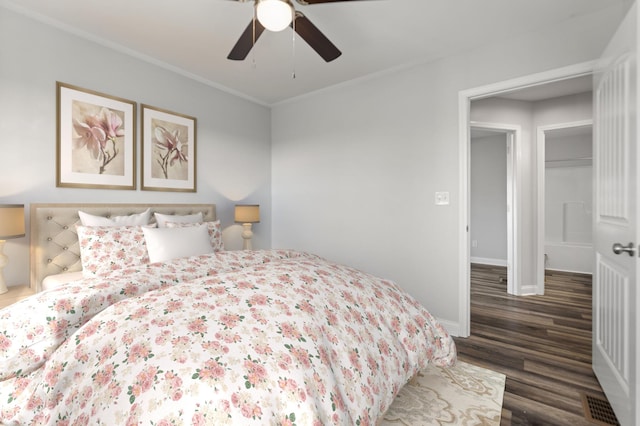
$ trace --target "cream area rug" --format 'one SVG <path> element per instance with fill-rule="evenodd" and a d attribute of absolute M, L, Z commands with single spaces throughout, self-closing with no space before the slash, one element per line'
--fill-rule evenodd
<path fill-rule="evenodd" d="M 430 366 L 418 375 L 417 380 L 404 386 L 385 415 L 384 420 L 379 424 L 383 426 L 402 425 L 408 426 L 439 425 L 499 425 L 500 423 L 506 375 L 480 367 L 459 361 L 454 367 L 447 369 Z"/>

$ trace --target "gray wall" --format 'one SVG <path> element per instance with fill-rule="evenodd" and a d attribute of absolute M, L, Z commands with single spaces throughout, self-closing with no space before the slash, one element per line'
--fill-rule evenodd
<path fill-rule="evenodd" d="M 359 80 L 278 105 L 272 110 L 273 206 L 273 246 L 304 249 L 394 280 L 426 306 L 454 332 L 459 324 L 460 234 L 467 225 L 460 223 L 459 103 L 459 91 L 508 79 L 591 60 L 599 56 L 622 16 L 619 10 L 570 20 L 541 32 L 513 38 L 462 54 Z M 434 193 L 448 190 L 452 202 L 445 206 L 434 205 Z M 527 254 L 533 256 L 533 246 Z"/>
<path fill-rule="evenodd" d="M 233 224 L 233 206 L 237 200 L 261 204 L 261 223 L 254 226 L 254 246 L 260 249 L 271 245 L 271 205 L 270 110 L 167 70 L 41 23 L 0 7 L 0 127 L 2 154 L 0 161 L 0 203 L 23 203 L 27 206 L 36 202 L 119 202 L 216 203 L 224 231 L 225 244 L 231 249 L 242 247 L 241 226 Z M 56 81 L 62 82 L 197 117 L 197 193 L 189 193 L 92 189 L 56 188 Z M 5 251 L 10 260 L 4 271 L 9 286 L 28 282 L 29 272 L 28 256 L 29 242 L 28 237 L 7 241 Z"/>
<path fill-rule="evenodd" d="M 553 132 L 547 132 L 545 139 L 545 242 L 560 242 L 592 244 L 592 197 L 593 187 L 592 156 L 592 135 L 589 131 L 578 135 L 553 136 Z"/>
<path fill-rule="evenodd" d="M 471 244 L 470 253 L 472 262 L 478 262 L 506 266 L 507 262 L 507 166 L 506 133 L 496 135 L 470 139 L 470 236 Z"/>
<path fill-rule="evenodd" d="M 255 229 L 256 246 L 290 247 L 310 251 L 397 281 L 454 331 L 459 318 L 459 240 L 464 227 L 459 221 L 459 92 L 466 89 L 594 59 L 599 55 L 623 14 L 621 7 L 573 19 L 541 32 L 513 38 L 458 55 L 415 65 L 356 80 L 267 109 L 145 62 L 28 19 L 0 8 L 0 106 L 3 155 L 1 202 L 23 203 L 40 202 L 217 202 L 228 245 L 240 243 L 238 226 L 231 226 L 233 204 L 240 199 L 262 204 L 263 220 Z M 55 188 L 55 80 L 68 83 L 198 117 L 198 193 L 192 194 L 70 189 Z M 25 281 L 28 275 L 28 239 L 7 242 L 11 264 L 6 268 L 9 282 Z M 434 192 L 449 191 L 450 205 L 435 206 Z"/>

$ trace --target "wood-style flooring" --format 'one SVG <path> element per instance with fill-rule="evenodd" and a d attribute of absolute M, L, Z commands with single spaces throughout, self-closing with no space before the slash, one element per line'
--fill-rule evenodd
<path fill-rule="evenodd" d="M 592 287 L 590 275 L 550 272 L 545 275 L 545 296 L 511 296 L 506 293 L 506 268 L 473 264 L 471 270 L 471 336 L 467 338 L 455 338 L 460 360 L 501 372 L 507 376 L 501 425 L 594 425 L 585 416 L 582 399 L 584 393 L 600 398 L 606 399 L 599 384 L 592 371 L 591 358 Z"/>

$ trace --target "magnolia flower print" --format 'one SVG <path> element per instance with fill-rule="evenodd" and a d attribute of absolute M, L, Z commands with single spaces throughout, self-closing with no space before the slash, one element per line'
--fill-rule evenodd
<path fill-rule="evenodd" d="M 116 144 L 117 140 L 125 135 L 123 125 L 123 121 L 119 114 L 107 108 L 103 107 L 98 114 L 86 115 L 79 118 L 73 118 L 73 127 L 77 136 L 73 138 L 74 149 L 79 149 L 86 148 L 90 153 L 92 158 L 98 162 L 100 175 L 105 172 L 107 165 L 113 161 L 120 152 Z"/>
<path fill-rule="evenodd" d="M 187 143 L 183 141 L 183 133 L 186 134 L 186 132 L 181 132 L 180 127 L 170 131 L 161 125 L 155 124 L 153 127 L 153 140 L 156 150 L 157 155 L 156 160 L 161 169 L 165 179 L 169 178 L 169 169 L 175 166 L 181 167 L 184 164 L 188 164 Z"/>

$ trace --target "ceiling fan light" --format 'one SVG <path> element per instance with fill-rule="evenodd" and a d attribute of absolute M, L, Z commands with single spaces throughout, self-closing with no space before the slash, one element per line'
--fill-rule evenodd
<path fill-rule="evenodd" d="M 285 29 L 292 22 L 293 16 L 293 8 L 291 4 L 288 0 L 258 0 L 256 6 L 256 13 L 258 21 L 268 30 L 276 32 Z"/>

